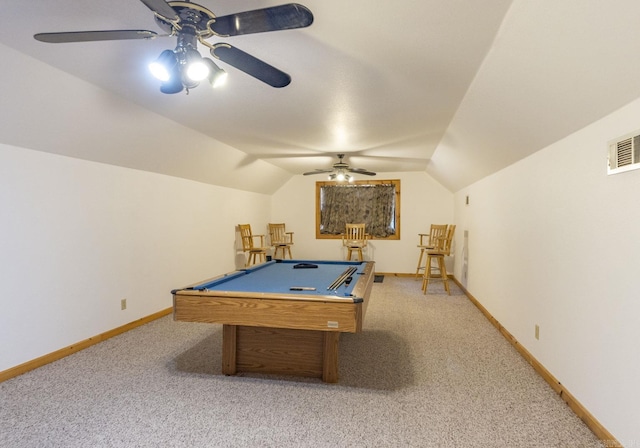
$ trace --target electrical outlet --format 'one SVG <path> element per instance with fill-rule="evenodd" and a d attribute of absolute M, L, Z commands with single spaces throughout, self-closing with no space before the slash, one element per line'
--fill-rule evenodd
<path fill-rule="evenodd" d="M 126 310 L 127 306 L 127 302 L 126 297 L 125 299 L 121 299 L 121 310 Z"/>
<path fill-rule="evenodd" d="M 535 326 L 535 339 L 538 340 L 539 340 L 539 326 L 537 323 Z"/>

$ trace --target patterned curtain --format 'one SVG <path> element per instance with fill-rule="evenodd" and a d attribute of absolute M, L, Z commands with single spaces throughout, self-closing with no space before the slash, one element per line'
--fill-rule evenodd
<path fill-rule="evenodd" d="M 321 187 L 321 223 L 320 231 L 324 234 L 340 234 L 345 232 L 345 223 L 365 223 L 367 233 L 373 237 L 382 238 L 395 234 L 395 186 L 391 184 L 379 184 L 375 185 L 333 185 Z"/>

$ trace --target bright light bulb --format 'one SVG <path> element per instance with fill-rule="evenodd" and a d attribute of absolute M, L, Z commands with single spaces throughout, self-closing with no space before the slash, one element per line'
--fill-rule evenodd
<path fill-rule="evenodd" d="M 148 65 L 148 67 L 153 76 L 160 80 L 164 82 L 168 81 L 171 77 L 171 72 L 177 63 L 175 55 L 173 51 L 169 50 L 164 50 L 156 60 Z"/>
<path fill-rule="evenodd" d="M 228 74 L 226 73 L 228 72 L 221 72 L 223 73 L 219 73 L 215 79 L 214 83 L 212 85 L 213 88 L 216 88 L 226 84 Z"/>
<path fill-rule="evenodd" d="M 345 179 L 345 175 L 342 173 L 338 173 L 337 176 L 337 180 L 340 181 L 344 181 Z"/>
<path fill-rule="evenodd" d="M 170 80 L 170 75 L 167 69 L 163 65 L 158 62 L 151 62 L 148 67 L 154 77 L 164 82 Z"/>
<path fill-rule="evenodd" d="M 193 81 L 201 81 L 205 79 L 209 74 L 209 68 L 202 60 L 193 61 L 188 63 L 186 74 L 189 79 Z"/>

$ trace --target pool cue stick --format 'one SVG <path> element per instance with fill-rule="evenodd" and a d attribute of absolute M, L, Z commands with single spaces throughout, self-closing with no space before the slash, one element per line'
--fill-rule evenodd
<path fill-rule="evenodd" d="M 330 290 L 335 290 L 336 289 L 345 282 L 347 278 L 357 271 L 357 267 L 349 267 L 344 271 L 342 275 L 337 278 L 327 289 Z"/>

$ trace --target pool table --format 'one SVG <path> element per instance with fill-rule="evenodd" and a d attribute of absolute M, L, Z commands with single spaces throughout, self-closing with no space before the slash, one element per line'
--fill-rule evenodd
<path fill-rule="evenodd" d="M 222 372 L 228 376 L 241 372 L 253 372 L 318 377 L 327 382 L 338 382 L 338 356 L 339 336 L 341 332 L 357 333 L 361 331 L 374 279 L 374 262 L 357 261 L 275 260 L 219 276 L 172 291 L 175 321 L 214 323 L 223 324 Z"/>

